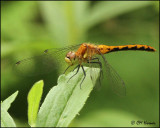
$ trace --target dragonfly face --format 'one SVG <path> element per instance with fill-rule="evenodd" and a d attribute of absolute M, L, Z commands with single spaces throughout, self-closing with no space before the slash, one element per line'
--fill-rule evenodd
<path fill-rule="evenodd" d="M 65 58 L 65 62 L 69 64 L 70 66 L 73 65 L 78 62 L 76 55 L 77 54 L 73 51 L 71 51 L 67 53 Z"/>

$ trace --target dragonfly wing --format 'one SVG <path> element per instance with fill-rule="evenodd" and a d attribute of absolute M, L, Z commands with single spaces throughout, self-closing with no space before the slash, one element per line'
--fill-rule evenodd
<path fill-rule="evenodd" d="M 19 61 L 13 66 L 13 70 L 19 74 L 26 76 L 34 76 L 38 75 L 47 74 L 53 72 L 57 69 L 59 69 L 64 70 L 60 72 L 63 73 L 63 72 L 68 65 L 67 64 L 64 59 L 67 53 L 68 52 L 77 48 L 78 48 L 78 45 L 73 45 L 75 46 L 70 46 L 62 48 L 54 49 L 49 49 L 45 50 L 43 54 L 38 56 L 36 56 Z"/>
<path fill-rule="evenodd" d="M 102 58 L 103 58 L 106 70 L 107 79 L 108 79 L 112 89 L 117 95 L 121 96 L 125 96 L 126 94 L 126 89 L 125 84 L 121 77 L 119 75 L 112 67 L 108 62 L 104 56 L 105 55 L 101 54 Z"/>
<path fill-rule="evenodd" d="M 13 65 L 13 70 L 19 74 L 21 75 L 28 76 L 35 76 L 44 74 L 48 74 L 48 73 L 52 72 L 59 67 L 57 63 L 57 60 L 50 55 L 42 54 L 43 55 L 32 57 L 33 58 L 28 58 L 17 62 L 17 63 Z"/>

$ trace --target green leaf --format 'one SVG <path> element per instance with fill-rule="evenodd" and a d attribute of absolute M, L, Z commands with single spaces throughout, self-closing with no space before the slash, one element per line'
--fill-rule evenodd
<path fill-rule="evenodd" d="M 12 118 L 9 114 L 6 109 L 3 108 L 3 106 L 1 106 L 1 126 L 4 127 L 16 127 L 16 126 Z"/>
<path fill-rule="evenodd" d="M 81 69 L 80 69 L 79 73 L 72 78 L 67 84 L 68 79 L 76 72 L 72 72 L 67 75 L 61 75 L 58 80 L 58 85 L 53 87 L 49 92 L 46 97 L 42 105 L 38 114 L 36 125 L 36 126 L 47 127 L 67 127 L 74 118 L 77 115 L 84 105 L 89 95 L 92 90 L 99 75 L 99 71 L 101 71 L 97 68 L 94 68 L 95 72 L 96 71 L 94 79 L 93 78 L 94 81 L 91 80 L 90 73 L 91 73 L 90 68 L 86 68 L 85 66 L 86 77 L 82 84 L 82 88 L 80 90 L 80 84 L 84 76 L 84 75 Z"/>
<path fill-rule="evenodd" d="M 14 93 L 2 102 L 1 107 L 3 107 L 3 110 L 4 108 L 7 112 L 9 108 L 10 108 L 11 104 L 15 99 L 18 93 L 18 91 L 17 91 Z"/>
<path fill-rule="evenodd" d="M 35 127 L 35 124 L 36 120 L 39 107 L 39 105 L 41 98 L 43 90 L 43 84 L 44 84 L 42 80 L 40 81 L 35 83 L 31 89 L 28 95 L 28 121 L 29 125 L 33 127 L 34 125 Z"/>

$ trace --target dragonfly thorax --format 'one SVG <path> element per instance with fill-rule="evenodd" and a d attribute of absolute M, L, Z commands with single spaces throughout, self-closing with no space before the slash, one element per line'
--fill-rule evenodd
<path fill-rule="evenodd" d="M 77 60 L 76 53 L 73 51 L 71 51 L 67 53 L 65 59 L 66 63 L 70 64 L 68 65 L 73 65 L 78 62 Z"/>

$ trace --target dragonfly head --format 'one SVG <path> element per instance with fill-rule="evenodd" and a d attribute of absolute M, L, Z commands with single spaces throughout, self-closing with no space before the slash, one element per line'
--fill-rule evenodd
<path fill-rule="evenodd" d="M 71 51 L 67 53 L 65 59 L 66 63 L 68 63 L 70 65 L 74 65 L 77 59 L 76 60 L 76 55 L 74 51 Z"/>

